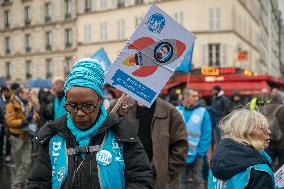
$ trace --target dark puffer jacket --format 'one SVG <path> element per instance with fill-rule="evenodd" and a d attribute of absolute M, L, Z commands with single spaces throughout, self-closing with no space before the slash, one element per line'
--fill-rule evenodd
<path fill-rule="evenodd" d="M 213 156 L 211 161 L 210 168 L 214 176 L 218 178 L 223 180 L 227 180 L 231 178 L 241 172 L 246 170 L 248 167 L 259 164 L 267 164 L 271 166 L 270 164 L 260 153 L 250 146 L 241 144 L 236 142 L 231 139 L 225 138 L 219 144 Z M 255 170 L 253 169 L 250 174 L 249 182 L 245 188 L 246 189 L 273 189 L 274 184 L 272 178 L 268 173 L 261 171 Z"/>
<path fill-rule="evenodd" d="M 138 137 L 137 138 L 138 123 L 135 119 L 124 117 L 120 117 L 115 113 L 109 115 L 99 130 L 97 135 L 91 139 L 90 145 L 98 145 L 102 143 L 105 133 L 109 129 L 113 129 L 118 140 L 123 143 L 123 154 L 125 166 L 124 174 L 125 176 L 125 185 L 126 189 L 144 189 L 153 188 L 153 176 L 149 161 Z M 35 138 L 36 142 L 40 144 L 39 155 L 38 159 L 35 162 L 29 178 L 28 187 L 30 189 L 44 189 L 51 188 L 52 185 L 51 180 L 51 164 L 49 154 L 49 141 L 54 135 L 59 134 L 66 140 L 66 148 L 74 148 L 78 146 L 74 137 L 66 125 L 66 115 L 52 122 L 47 122 L 40 130 L 37 137 Z M 68 156 L 68 175 L 64 183 L 62 188 L 67 189 L 75 188 L 86 189 L 101 188 L 99 182 L 96 158 L 96 152 L 86 153 L 84 160 L 80 155 L 80 154 Z"/>

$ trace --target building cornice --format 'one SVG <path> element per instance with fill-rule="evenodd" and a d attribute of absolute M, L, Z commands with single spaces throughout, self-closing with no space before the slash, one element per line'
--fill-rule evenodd
<path fill-rule="evenodd" d="M 243 2 L 240 0 L 237 1 L 240 3 L 240 4 L 247 12 L 259 26 L 259 20 L 256 18 L 255 17 L 247 7 L 244 2 Z"/>
<path fill-rule="evenodd" d="M 242 36 L 237 32 L 234 30 L 223 30 L 221 31 L 191 31 L 195 34 L 199 35 L 210 34 L 210 35 L 214 34 L 218 35 L 219 34 L 233 34 L 235 35 L 246 43 L 250 46 L 256 51 L 259 53 L 259 49 L 255 46 L 248 40 Z"/>
<path fill-rule="evenodd" d="M 182 1 L 180 0 L 156 0 L 153 2 L 145 3 L 136 5 L 134 4 L 135 5 L 130 5 L 122 7 L 110 8 L 111 9 L 97 10 L 91 10 L 87 12 L 84 11 L 83 13 L 77 13 L 78 16 L 82 16 L 86 15 L 97 14 L 105 13 L 118 10 L 119 11 L 125 9 L 130 9 L 136 7 L 148 6 L 154 3 L 160 4 L 168 2 L 178 1 Z"/>
<path fill-rule="evenodd" d="M 110 40 L 104 41 L 94 42 L 88 43 L 78 42 L 78 48 L 82 46 L 86 46 L 99 45 L 109 44 L 114 43 L 118 43 L 122 42 L 126 43 L 127 39 L 122 39 L 118 40 Z"/>
<path fill-rule="evenodd" d="M 19 31 L 28 30 L 39 28 L 46 28 L 52 26 L 50 27 L 55 27 L 59 25 L 72 23 L 75 22 L 76 22 L 77 18 L 72 18 L 70 19 L 62 20 L 58 21 L 43 23 L 38 24 L 28 25 L 18 27 L 3 29 L 0 30 L 0 33 L 11 32 Z"/>
<path fill-rule="evenodd" d="M 11 55 L 0 56 L 0 60 L 3 59 L 21 58 L 25 57 L 26 58 L 40 56 L 45 56 L 61 54 L 74 53 L 77 51 L 77 48 L 71 48 L 69 49 L 62 50 L 58 50 L 47 52 L 49 51 L 44 52 L 40 52 L 28 53 L 23 54 L 19 53 Z"/>

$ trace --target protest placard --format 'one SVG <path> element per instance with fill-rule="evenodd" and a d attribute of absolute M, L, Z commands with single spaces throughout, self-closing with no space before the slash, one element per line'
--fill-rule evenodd
<path fill-rule="evenodd" d="M 153 4 L 130 38 L 106 75 L 106 83 L 108 83 L 120 90 L 131 96 L 148 107 L 150 107 L 172 74 L 182 61 L 184 56 L 192 46 L 196 38 L 193 34 L 180 25 L 162 10 Z"/>

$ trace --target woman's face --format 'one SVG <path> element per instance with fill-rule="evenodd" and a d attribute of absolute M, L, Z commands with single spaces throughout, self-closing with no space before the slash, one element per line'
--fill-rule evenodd
<path fill-rule="evenodd" d="M 271 133 L 269 129 L 263 126 L 259 126 L 253 131 L 252 135 L 254 136 L 254 139 L 262 141 L 264 145 L 264 148 L 267 148 L 269 145 L 270 139 L 270 135 Z"/>
<path fill-rule="evenodd" d="M 65 107 L 68 112 L 70 112 L 71 117 L 76 127 L 77 127 L 82 130 L 86 130 L 89 129 L 96 120 L 98 116 L 99 112 L 99 108 L 102 102 L 102 101 L 99 95 L 93 90 L 88 88 L 78 87 L 73 87 L 67 91 L 66 98 L 67 98 Z"/>

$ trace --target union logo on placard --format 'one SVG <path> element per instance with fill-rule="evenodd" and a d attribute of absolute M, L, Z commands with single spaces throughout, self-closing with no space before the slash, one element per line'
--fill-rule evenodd
<path fill-rule="evenodd" d="M 161 14 L 157 13 L 156 13 L 152 15 L 151 16 L 148 20 L 147 23 L 148 29 L 152 32 L 156 33 L 160 33 L 164 27 L 165 25 L 165 19 Z"/>

